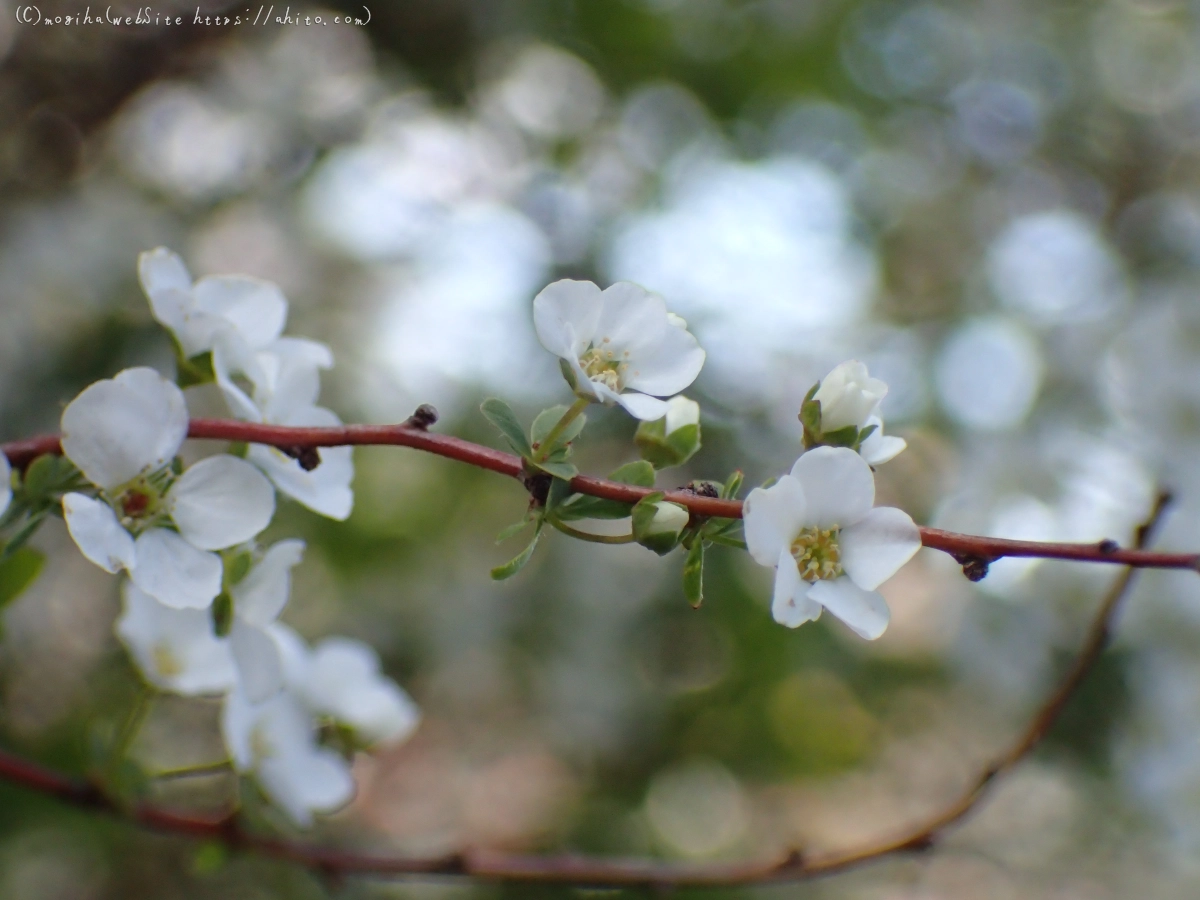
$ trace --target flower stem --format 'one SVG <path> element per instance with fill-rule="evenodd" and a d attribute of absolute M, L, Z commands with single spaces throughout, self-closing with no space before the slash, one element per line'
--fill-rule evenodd
<path fill-rule="evenodd" d="M 535 454 L 534 462 L 543 462 L 553 449 L 557 440 L 571 422 L 579 416 L 591 402 L 588 398 L 577 398 L 544 438 Z"/>
<path fill-rule="evenodd" d="M 137 736 L 149 712 L 154 694 L 149 687 L 143 686 L 140 690 L 132 708 L 123 724 L 113 747 L 108 767 L 110 776 L 116 772 L 117 768 L 126 757 L 130 748 Z"/>
<path fill-rule="evenodd" d="M 552 526 L 563 533 L 578 539 L 589 542 L 605 544 L 623 544 L 635 542 L 632 534 L 620 535 L 610 535 L 596 534 L 582 531 L 569 526 L 552 516 L 547 516 L 547 519 Z"/>
<path fill-rule="evenodd" d="M 166 780 L 209 775 L 227 772 L 232 770 L 232 761 L 227 759 L 216 762 L 163 770 L 153 773 L 152 777 L 157 780 Z"/>

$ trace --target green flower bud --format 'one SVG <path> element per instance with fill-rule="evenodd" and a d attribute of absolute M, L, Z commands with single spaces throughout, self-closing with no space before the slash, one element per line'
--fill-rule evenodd
<path fill-rule="evenodd" d="M 692 457 L 700 448 L 699 404 L 681 395 L 669 399 L 666 417 L 650 422 L 641 422 L 635 436 L 635 441 L 643 457 L 658 469 L 680 465 Z"/>
<path fill-rule="evenodd" d="M 690 514 L 687 509 L 677 504 L 661 501 L 661 494 L 655 494 L 641 500 L 634 508 L 632 518 L 633 535 L 637 542 L 660 555 L 665 555 L 676 547 L 690 519 Z"/>

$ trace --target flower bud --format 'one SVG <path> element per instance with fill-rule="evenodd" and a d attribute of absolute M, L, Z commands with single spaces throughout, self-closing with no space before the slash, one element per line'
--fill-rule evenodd
<path fill-rule="evenodd" d="M 659 500 L 648 503 L 643 500 L 634 507 L 632 520 L 633 534 L 637 542 L 661 555 L 667 554 L 677 546 L 690 518 L 688 510 L 680 505 Z"/>
<path fill-rule="evenodd" d="M 861 429 L 877 408 L 887 392 L 887 385 L 879 379 L 871 378 L 864 364 L 856 360 L 849 360 L 838 365 L 823 379 L 813 398 L 820 403 L 821 416 L 820 427 L 822 432 L 830 432 L 851 426 Z"/>
<path fill-rule="evenodd" d="M 691 458 L 701 446 L 698 403 L 680 395 L 667 400 L 667 412 L 664 418 L 653 421 L 640 423 L 634 439 L 643 457 L 658 469 L 679 465 Z"/>

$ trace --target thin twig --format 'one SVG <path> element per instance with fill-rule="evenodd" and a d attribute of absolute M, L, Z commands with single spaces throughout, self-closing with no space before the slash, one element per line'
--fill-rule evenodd
<path fill-rule="evenodd" d="M 293 842 L 248 832 L 232 817 L 204 818 L 147 805 L 126 809 L 88 782 L 79 781 L 0 750 L 0 778 L 80 807 L 103 811 L 129 820 L 150 830 L 218 841 L 234 849 L 243 849 L 292 862 L 319 872 L 337 875 L 461 875 L 484 881 L 563 884 L 581 886 L 717 887 L 803 880 L 837 873 L 893 856 L 930 850 L 945 833 L 973 810 L 999 778 L 1023 761 L 1047 734 L 1107 644 L 1115 617 L 1137 569 L 1129 567 L 1119 576 L 1101 604 L 1076 660 L 1010 747 L 980 773 L 954 802 L 925 822 L 895 838 L 851 850 L 809 858 L 796 853 L 769 861 L 725 864 L 686 864 L 647 860 L 604 859 L 575 855 L 523 855 L 478 850 L 442 856 L 399 858 L 369 855 Z M 1169 497 L 1161 495 L 1149 519 L 1136 532 L 1135 547 L 1144 549 L 1165 510 Z"/>
<path fill-rule="evenodd" d="M 451 436 L 430 433 L 421 424 L 379 425 L 350 425 L 335 427 L 290 427 L 220 419 L 192 419 L 188 437 L 262 444 L 289 449 L 354 445 L 390 445 L 418 449 L 520 479 L 525 471 L 519 457 Z M 1093 543 L 1066 543 L 1023 541 L 962 534 L 921 526 L 922 545 L 950 554 L 972 572 L 985 572 L 987 563 L 1003 557 L 1037 557 L 1123 565 L 1146 568 L 1200 569 L 1200 554 L 1151 552 L 1136 548 L 1123 548 L 1108 539 Z M 742 517 L 742 501 L 706 497 L 687 490 L 667 491 L 664 499 L 683 506 L 696 516 L 737 519 Z M 571 489 L 579 493 L 633 504 L 656 490 L 580 474 L 570 481 Z M 0 445 L 13 467 L 22 468 L 44 453 L 61 453 L 59 435 L 47 435 Z"/>

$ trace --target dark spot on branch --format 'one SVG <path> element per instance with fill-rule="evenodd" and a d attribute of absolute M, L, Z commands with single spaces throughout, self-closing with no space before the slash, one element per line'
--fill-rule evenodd
<path fill-rule="evenodd" d="M 701 497 L 716 498 L 720 496 L 718 489 L 713 482 L 700 480 L 702 481 L 692 481 L 677 489 L 680 491 L 691 493 Z"/>
<path fill-rule="evenodd" d="M 963 573 L 966 578 L 973 582 L 981 581 L 988 573 L 990 564 L 994 559 L 971 553 L 959 553 L 953 557 L 962 567 Z"/>
<path fill-rule="evenodd" d="M 301 468 L 306 472 L 315 470 L 320 464 L 321 460 L 318 448 L 309 446 L 285 446 L 279 448 L 281 452 L 292 458 L 297 460 Z"/>
<path fill-rule="evenodd" d="M 1120 549 L 1118 542 L 1108 538 L 1098 541 L 1097 548 L 1100 553 L 1106 555 L 1114 553 Z"/>
<path fill-rule="evenodd" d="M 531 496 L 531 503 L 538 507 L 544 507 L 553 481 L 553 477 L 544 472 L 527 470 L 522 473 L 521 478 L 522 483 Z"/>
<path fill-rule="evenodd" d="M 421 404 L 407 420 L 404 424 L 409 427 L 415 428 L 421 430 L 426 430 L 438 421 L 438 412 L 431 404 Z"/>

